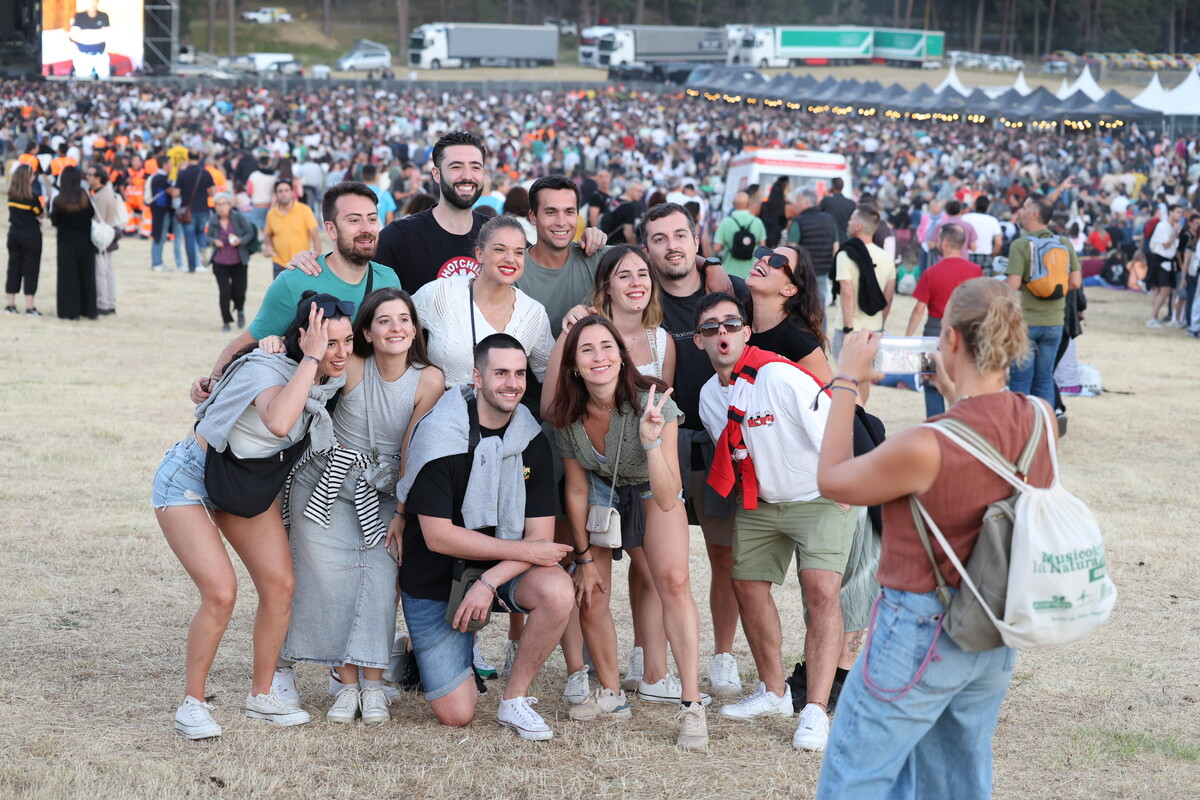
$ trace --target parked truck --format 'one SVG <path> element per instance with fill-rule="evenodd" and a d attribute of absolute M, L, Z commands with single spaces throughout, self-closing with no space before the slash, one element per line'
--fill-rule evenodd
<path fill-rule="evenodd" d="M 679 61 L 724 63 L 727 58 L 727 34 L 725 29 L 684 26 L 648 26 L 629 25 L 610 27 L 597 35 L 594 50 L 594 62 L 586 65 L 605 69 L 644 65 L 649 62 L 666 62 Z M 581 42 L 580 64 L 584 64 L 584 50 Z M 600 30 L 595 27 L 584 32 Z"/>
<path fill-rule="evenodd" d="M 559 29 L 554 26 L 538 26 L 491 24 L 473 24 L 439 22 L 421 25 L 412 32 L 409 47 L 409 66 L 424 69 L 453 68 L 479 66 L 552 66 L 557 60 Z"/>
<path fill-rule="evenodd" d="M 775 26 L 754 28 L 745 33 L 739 46 L 735 63 L 759 68 L 796 66 L 802 64 L 837 64 L 869 61 L 873 55 L 874 29 L 855 26 L 818 27 L 814 26 Z"/>
<path fill-rule="evenodd" d="M 945 33 L 941 31 L 934 31 L 888 28 L 876 28 L 874 35 L 874 60 L 898 66 L 920 67 L 927 62 L 938 62 L 943 58 Z"/>
<path fill-rule="evenodd" d="M 581 29 L 579 41 L 579 65 L 585 67 L 600 68 L 599 53 L 599 40 L 616 30 L 612 25 L 598 25 Z"/>

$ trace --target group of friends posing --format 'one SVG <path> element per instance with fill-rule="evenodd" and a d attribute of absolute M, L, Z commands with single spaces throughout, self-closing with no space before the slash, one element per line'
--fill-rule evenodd
<path fill-rule="evenodd" d="M 598 230 L 578 231 L 579 189 L 562 175 L 538 179 L 529 191 L 535 247 L 512 217 L 483 220 L 471 210 L 482 189 L 485 147 L 468 133 L 443 136 L 432 154 L 442 202 L 380 230 L 375 192 L 361 183 L 345 182 L 326 191 L 321 210 L 333 252 L 298 256 L 271 285 L 250 328 L 227 346 L 211 374 L 194 382 L 196 428 L 166 454 L 154 480 L 153 505 L 169 544 L 199 588 L 202 602 L 189 628 L 184 699 L 174 729 L 194 740 L 221 735 L 204 687 L 233 608 L 237 585 L 222 534 L 246 566 L 259 595 L 247 716 L 285 725 L 307 723 L 292 667 L 297 661 L 331 667 L 329 722 L 386 723 L 396 691 L 384 684 L 400 605 L 426 697 L 439 723 L 467 726 L 477 710 L 473 627 L 493 612 L 510 613 L 509 666 L 497 720 L 528 740 L 553 737 L 528 688 L 553 650 L 561 644 L 570 675 L 564 696 L 574 721 L 627 718 L 631 696 L 677 707 L 678 747 L 698 751 L 710 744 L 700 674 L 699 617 L 688 574 L 689 512 L 704 532 L 710 563 L 714 651 L 707 681 L 724 717 L 800 714 L 792 745 L 826 753 L 819 796 L 990 796 L 992 736 L 1015 659 L 1011 649 L 966 654 L 937 632 L 933 573 L 909 515 L 908 495 L 917 493 L 964 559 L 970 554 L 986 505 L 1007 495 L 1008 485 L 928 430 L 914 429 L 882 442 L 882 426 L 862 408 L 880 334 L 861 330 L 846 336 L 835 373 L 827 359 L 821 296 L 804 247 L 761 248 L 745 282 L 698 258 L 695 220 L 679 205 L 651 207 L 636 229 L 640 244 L 606 248 Z M 977 278 L 960 286 L 944 309 L 938 382 L 952 410 L 1014 459 L 1029 437 L 1036 409 L 1006 388 L 1009 365 L 1027 354 L 1028 338 L 1017 292 L 1001 282 Z M 213 502 L 205 472 L 232 453 L 238 459 L 289 462 L 282 503 L 242 517 Z M 770 585 L 783 583 L 794 552 L 806 607 L 805 665 L 800 685 L 784 681 L 781 626 Z M 614 563 L 628 553 L 635 651 L 622 678 L 610 600 Z M 760 681 L 745 697 L 731 647 L 740 617 Z M 909 655 L 935 647 L 938 653 L 917 684 Z M 468 567 L 479 575 L 449 607 L 453 582 Z M 592 536 L 618 524 L 617 546 L 596 546 Z M 1048 482 L 1048 455 L 1035 459 L 1030 480 Z M 835 680 L 841 693 L 831 732 L 829 713 Z M 855 656 L 865 630 L 872 663 Z M 954 588 L 959 578 L 943 557 L 940 569 Z M 909 685 L 898 697 L 867 688 Z"/>

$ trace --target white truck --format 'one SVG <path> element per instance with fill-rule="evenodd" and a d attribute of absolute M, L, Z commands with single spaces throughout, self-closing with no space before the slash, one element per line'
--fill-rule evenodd
<path fill-rule="evenodd" d="M 805 63 L 819 65 L 870 61 L 873 55 L 874 31 L 870 28 L 851 26 L 776 26 L 755 28 L 746 32 L 741 41 L 735 63 L 758 68 L 775 68 L 795 66 Z"/>
<path fill-rule="evenodd" d="M 670 26 L 630 25 L 611 27 L 597 37 L 595 48 L 595 63 L 587 65 L 605 69 L 641 66 L 651 62 L 667 62 L 676 61 L 724 63 L 727 59 L 727 34 L 725 28 L 710 28 L 686 26 Z M 581 44 L 581 65 L 584 58 Z"/>
<path fill-rule="evenodd" d="M 279 22 L 293 22 L 293 17 L 285 8 L 279 7 L 263 7 L 255 10 L 242 12 L 241 19 L 246 22 L 261 24 L 269 24 Z"/>
<path fill-rule="evenodd" d="M 581 30 L 579 41 L 579 63 L 581 67 L 600 68 L 599 55 L 599 43 L 600 39 L 616 30 L 614 26 L 601 25 L 588 27 Z"/>
<path fill-rule="evenodd" d="M 552 66 L 557 60 L 559 29 L 554 26 L 479 24 L 437 22 L 419 26 L 412 32 L 409 45 L 409 67 L 425 69 L 460 68 L 479 66 Z"/>

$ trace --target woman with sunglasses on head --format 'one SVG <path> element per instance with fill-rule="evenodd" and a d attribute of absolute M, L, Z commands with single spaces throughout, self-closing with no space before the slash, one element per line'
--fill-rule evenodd
<path fill-rule="evenodd" d="M 335 297 L 307 292 L 283 338 L 285 352 L 267 355 L 251 346 L 234 358 L 206 400 L 196 410 L 196 430 L 167 452 L 154 478 L 152 496 L 156 516 L 169 544 L 200 591 L 201 602 L 188 630 L 185 696 L 175 715 L 174 729 L 190 739 L 219 737 L 222 731 L 205 699 L 205 683 L 233 610 L 238 584 L 221 535 L 227 540 L 247 568 L 260 599 L 255 623 L 252 684 L 244 705 L 247 716 L 286 726 L 309 722 L 308 713 L 286 705 L 272 689 L 274 670 L 289 624 L 294 580 L 285 529 L 278 505 L 271 503 L 261 512 L 247 518 L 219 508 L 210 496 L 210 459 L 229 460 L 226 450 L 239 460 L 281 459 L 277 488 L 266 491 L 273 496 L 283 484 L 287 465 L 309 442 L 316 451 L 334 446 L 332 423 L 324 405 L 342 385 L 352 340 L 350 316 Z"/>
<path fill-rule="evenodd" d="M 661 380 L 668 388 L 674 384 L 675 362 L 675 343 L 661 326 L 663 318 L 659 284 L 643 251 L 638 246 L 623 244 L 610 247 L 598 263 L 592 294 L 585 304 L 596 309 L 616 326 L 639 374 Z M 629 571 L 628 586 L 634 621 L 634 645 L 623 685 L 628 689 L 637 689 L 637 681 L 653 676 L 651 683 L 665 679 L 667 674 L 666 641 L 658 625 L 659 643 L 650 649 L 655 653 L 654 664 L 648 672 L 645 667 L 644 633 L 639 623 L 638 605 L 646 597 L 650 584 L 650 577 L 638 566 L 641 562 L 637 560 Z M 565 697 L 570 702 L 579 702 L 587 697 L 588 678 L 581 649 L 572 652 L 564 645 L 569 677 Z M 542 415 L 546 414 L 552 402 L 568 327 L 560 336 L 551 355 L 541 402 Z M 657 595 L 650 590 L 648 601 L 658 606 Z"/>
<path fill-rule="evenodd" d="M 389 662 L 396 628 L 398 549 L 404 525 L 403 507 L 397 505 L 394 488 L 412 425 L 431 409 L 445 389 L 442 372 L 430 364 L 414 304 L 407 293 L 389 286 L 367 295 L 353 325 L 353 353 L 347 364 L 346 381 L 331 417 L 338 447 L 327 453 L 312 453 L 295 469 L 285 493 L 288 502 L 290 543 L 296 578 L 292 617 L 282 655 L 286 660 L 325 665 L 336 669 L 340 685 L 327 717 L 330 722 L 377 724 L 390 720 L 389 701 L 382 684 L 382 672 Z M 298 709 L 300 701 L 291 667 L 276 670 L 275 687 L 284 702 Z"/>
<path fill-rule="evenodd" d="M 785 243 L 773 249 L 759 246 L 754 253 L 755 261 L 746 279 L 746 284 L 751 296 L 752 334 L 748 344 L 792 360 L 809 371 L 824 385 L 834 377 L 825 350 L 828 344 L 824 331 L 824 309 L 808 254 L 797 244 Z"/>
<path fill-rule="evenodd" d="M 591 545 L 586 523 L 590 506 L 614 506 L 620 515 L 620 545 L 651 578 L 659 603 L 642 602 L 637 609 L 648 646 L 659 638 L 667 639 L 680 672 L 679 680 L 664 674 L 661 685 L 678 687 L 673 694 L 680 700 L 678 747 L 695 750 L 707 746 L 708 737 L 699 679 L 698 611 L 690 589 L 687 518 L 684 510 L 676 441 L 680 414 L 663 382 L 639 374 L 617 328 L 606 318 L 595 314 L 579 320 L 565 337 L 553 401 L 548 408 L 547 421 L 555 427 L 566 478 L 565 503 L 576 555 L 574 577 L 583 635 L 595 665 L 599 685 L 584 702 L 570 709 L 572 719 L 627 718 L 631 712 L 618 673 L 616 633 L 609 605 L 613 549 Z M 673 696 L 654 698 L 656 702 L 676 702 Z M 665 637 L 651 635 L 654 630 L 665 630 Z"/>

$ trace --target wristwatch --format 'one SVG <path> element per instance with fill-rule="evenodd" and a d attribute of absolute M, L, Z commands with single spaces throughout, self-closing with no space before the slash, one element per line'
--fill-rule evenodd
<path fill-rule="evenodd" d="M 850 326 L 846 326 L 842 328 L 843 335 L 844 334 L 848 334 L 852 332 L 853 332 L 853 328 Z"/>

